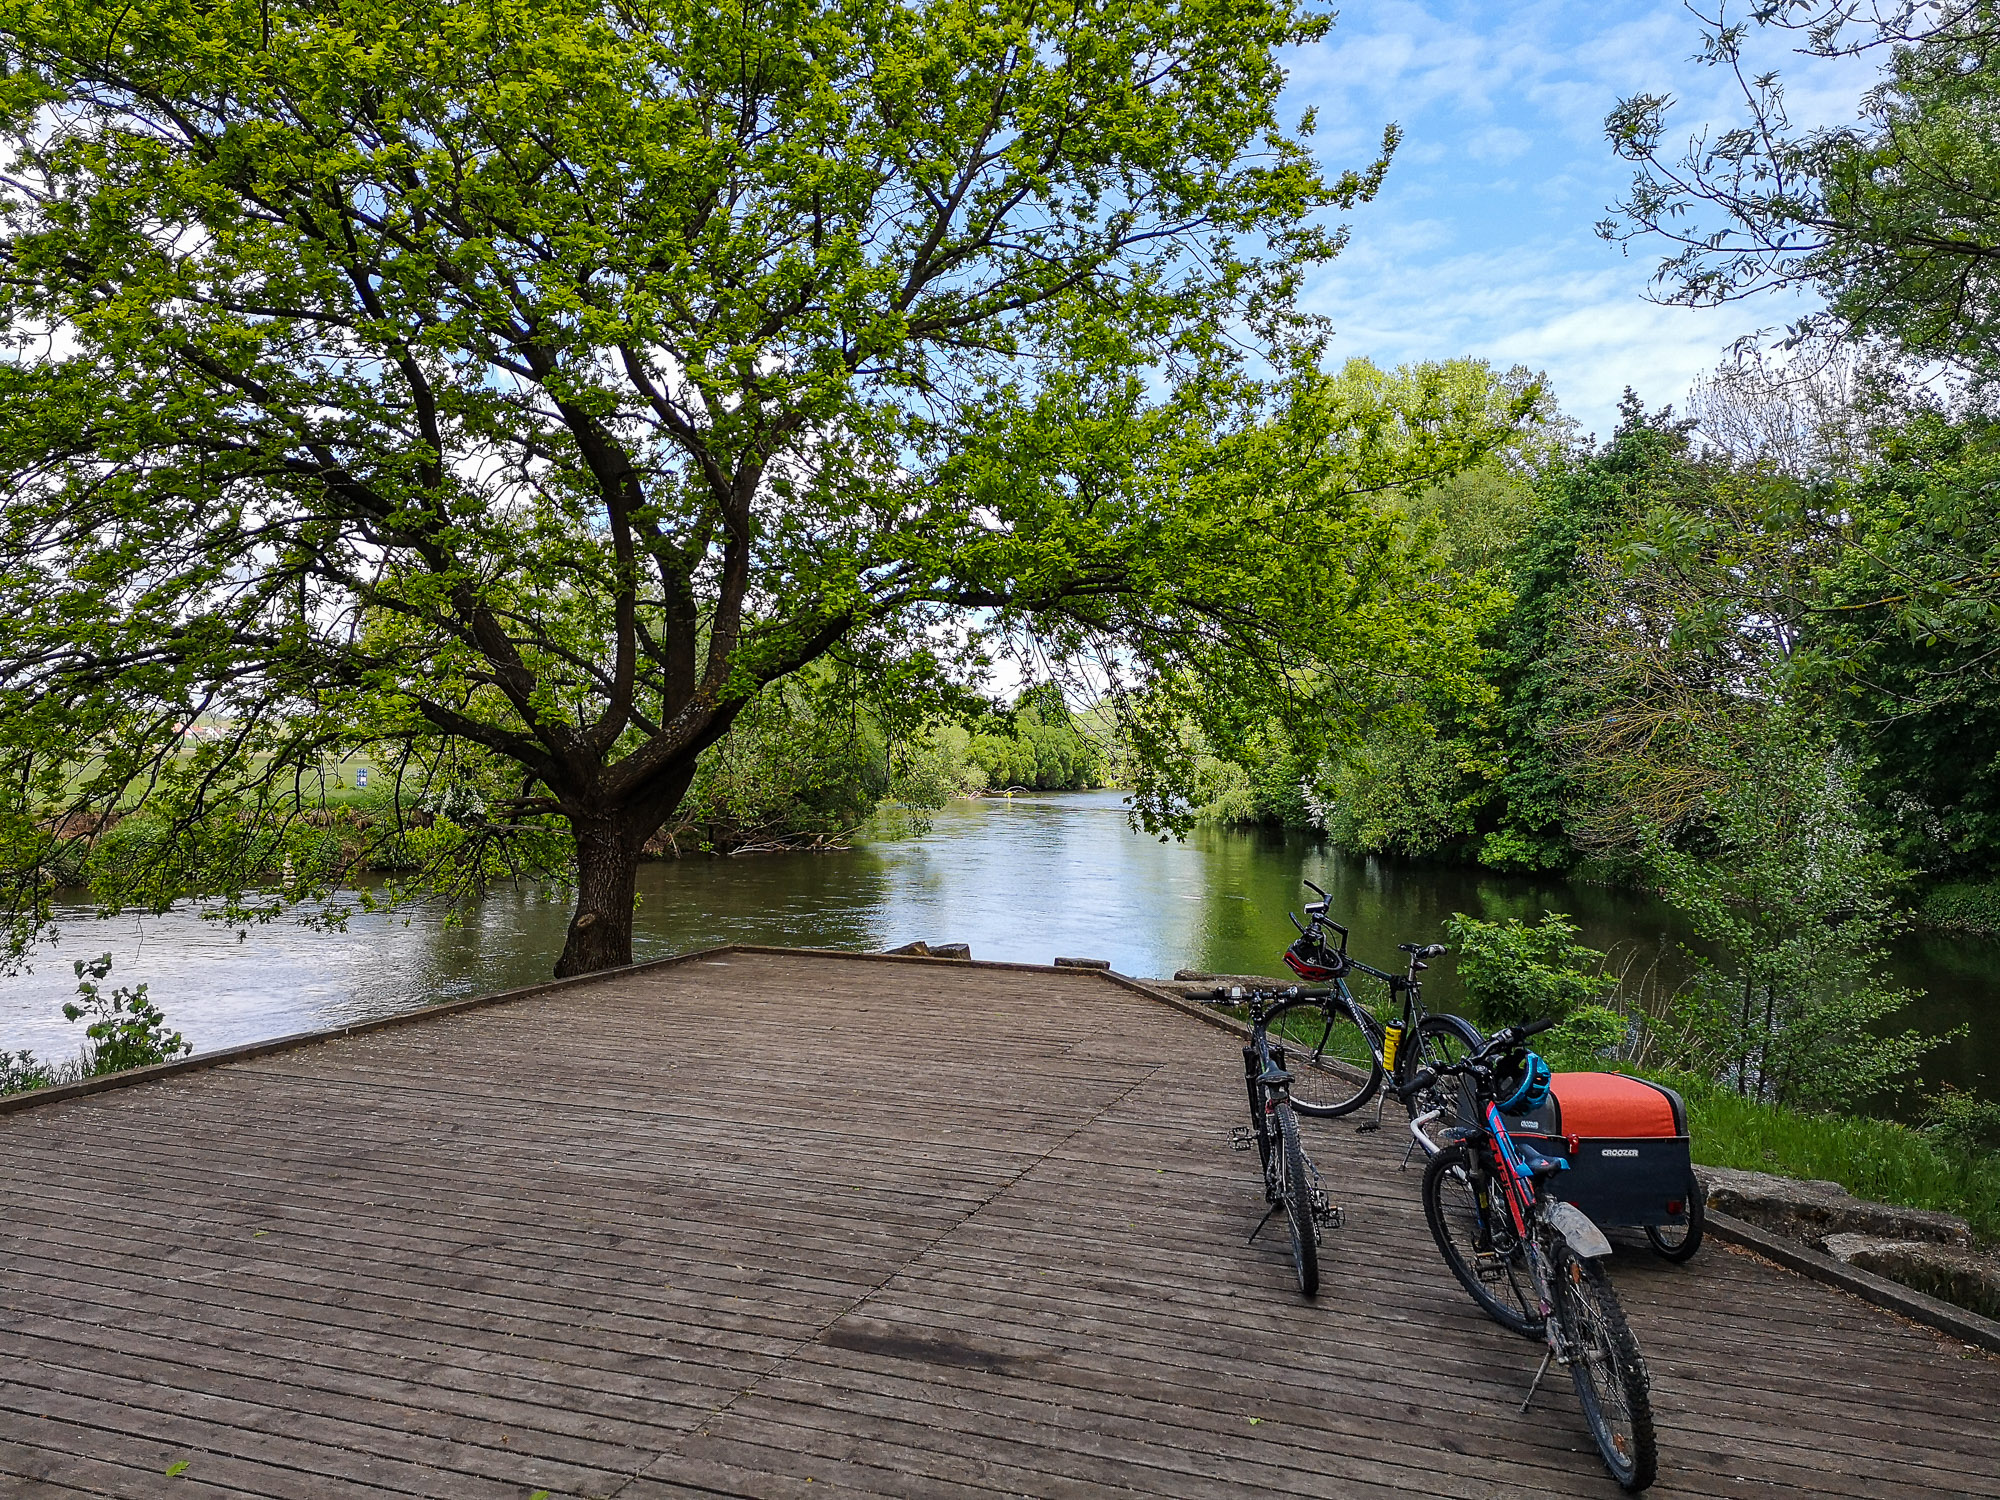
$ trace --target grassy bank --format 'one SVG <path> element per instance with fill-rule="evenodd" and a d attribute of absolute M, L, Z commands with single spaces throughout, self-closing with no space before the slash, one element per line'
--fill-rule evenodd
<path fill-rule="evenodd" d="M 1857 1197 L 1963 1216 L 1983 1241 L 2000 1240 L 2000 1151 L 1949 1145 L 1911 1127 L 1870 1117 L 1803 1114 L 1753 1102 L 1684 1075 L 1660 1078 L 1680 1090 L 1688 1103 L 1694 1160 L 1701 1164 L 1837 1182 Z"/>

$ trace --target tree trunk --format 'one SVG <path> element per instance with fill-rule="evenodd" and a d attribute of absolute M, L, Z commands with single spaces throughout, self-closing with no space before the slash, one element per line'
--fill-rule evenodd
<path fill-rule="evenodd" d="M 573 822 L 578 864 L 578 899 L 563 951 L 553 972 L 558 979 L 629 965 L 632 961 L 632 938 L 637 870 L 641 849 L 652 828 L 640 829 L 641 818 L 616 815 Z"/>

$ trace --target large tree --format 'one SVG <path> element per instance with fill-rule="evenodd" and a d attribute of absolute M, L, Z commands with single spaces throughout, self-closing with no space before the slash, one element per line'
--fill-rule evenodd
<path fill-rule="evenodd" d="M 1661 265 L 1658 281 L 1668 299 L 1693 305 L 1721 303 L 1783 287 L 1823 296 L 1827 311 L 1805 316 L 1802 328 L 1830 320 L 1848 336 L 1879 341 L 1915 359 L 1944 361 L 1985 381 L 2000 379 L 2000 5 L 1991 0 L 1767 0 L 1751 8 L 1754 24 L 1702 11 L 1702 57 L 1738 83 L 1745 107 L 1740 122 L 1675 149 L 1666 134 L 1671 98 L 1643 92 L 1621 102 L 1605 123 L 1614 148 L 1637 165 L 1632 190 L 1600 232 L 1615 239 L 1659 238 L 1679 247 Z M 1781 74 L 1750 62 L 1761 40 L 1784 36 L 1807 58 L 1877 58 L 1881 73 L 1849 123 L 1802 129 L 1791 119 Z"/>
<path fill-rule="evenodd" d="M 1363 492 L 1470 461 L 1498 436 L 1490 414 L 1437 395 L 1388 411 L 1331 395 L 1314 373 L 1323 332 L 1292 307 L 1302 271 L 1339 249 L 1325 216 L 1371 195 L 1388 160 L 1329 181 L 1277 114 L 1280 49 L 1317 37 L 1327 20 L 1292 0 L 755 0 L 731 8 L 669 0 L 0 0 L 0 126 L 8 137 L 0 284 L 14 356 L 0 370 L 0 467 L 9 488 L 0 570 L 0 750 L 13 900 L 31 928 L 61 836 L 150 804 L 169 822 L 149 898 L 255 887 L 256 829 L 338 750 L 391 741 L 434 767 L 458 745 L 515 776 L 478 814 L 492 830 L 556 820 L 573 834 L 577 900 L 559 975 L 629 962 L 637 859 L 713 746 L 760 688 L 837 650 L 884 682 L 996 632 L 1032 628 L 1056 652 L 1095 645 L 1124 673 L 1221 669 L 1282 686 L 1288 663 L 1388 589 Z"/>

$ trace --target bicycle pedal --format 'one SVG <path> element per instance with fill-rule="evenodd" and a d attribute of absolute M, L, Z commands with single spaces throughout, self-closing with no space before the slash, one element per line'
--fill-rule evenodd
<path fill-rule="evenodd" d="M 1254 1132 L 1248 1126 L 1238 1126 L 1231 1129 L 1230 1146 L 1232 1150 L 1243 1151 L 1251 1149 L 1255 1144 Z"/>
<path fill-rule="evenodd" d="M 1371 1133 L 1382 1129 L 1381 1122 L 1377 1120 L 1367 1120 L 1358 1124 L 1355 1129 L 1355 1133 Z"/>
<path fill-rule="evenodd" d="M 1338 1229 L 1344 1227 L 1344 1209 L 1339 1205 L 1333 1204 L 1322 1195 L 1311 1202 L 1311 1216 L 1315 1225 L 1324 1229 Z"/>

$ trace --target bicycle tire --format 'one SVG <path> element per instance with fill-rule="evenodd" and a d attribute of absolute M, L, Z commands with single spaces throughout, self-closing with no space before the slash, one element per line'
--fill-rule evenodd
<path fill-rule="evenodd" d="M 1303 998 L 1279 1002 L 1266 1016 L 1266 1029 L 1274 1044 L 1283 1047 L 1286 1068 L 1292 1075 L 1291 1102 L 1298 1113 L 1308 1117 L 1335 1117 L 1347 1114 L 1367 1103 L 1382 1086 L 1384 1075 L 1372 1038 L 1357 1021 L 1354 1013 L 1345 1002 Z"/>
<path fill-rule="evenodd" d="M 1423 1016 L 1419 1023 L 1414 1047 L 1408 1039 L 1399 1047 L 1395 1074 L 1399 1092 L 1412 1120 L 1436 1107 L 1449 1111 L 1456 1104 L 1457 1086 L 1453 1080 L 1440 1079 L 1421 1092 L 1409 1093 L 1409 1085 L 1421 1067 L 1461 1062 L 1485 1044 L 1485 1036 L 1463 1017 L 1442 1013 Z"/>
<path fill-rule="evenodd" d="M 1477 1305 L 1503 1327 L 1523 1336 L 1539 1337 L 1545 1328 L 1524 1244 L 1514 1236 L 1503 1202 L 1491 1190 L 1471 1150 L 1461 1143 L 1442 1148 L 1427 1164 L 1422 1189 L 1425 1217 L 1445 1262 Z M 1479 1275 L 1483 1266 L 1492 1279 Z"/>
<path fill-rule="evenodd" d="M 1551 1290 L 1559 1323 L 1568 1346 L 1570 1372 L 1586 1422 L 1608 1469 L 1623 1490 L 1634 1493 L 1649 1486 L 1657 1476 L 1657 1445 L 1650 1406 L 1650 1384 L 1644 1361 L 1616 1293 L 1598 1260 L 1577 1257 L 1559 1237 L 1552 1236 Z"/>
<path fill-rule="evenodd" d="M 1288 1107 L 1281 1102 L 1277 1111 L 1282 1149 L 1284 1214 L 1290 1251 L 1299 1290 L 1307 1299 L 1316 1297 L 1319 1285 L 1317 1235 L 1311 1212 L 1311 1179 L 1300 1140 L 1296 1121 Z"/>
<path fill-rule="evenodd" d="M 1655 1252 L 1671 1262 L 1682 1263 L 1690 1259 L 1700 1249 L 1705 1229 L 1705 1192 L 1698 1177 L 1691 1172 L 1687 1201 L 1687 1221 L 1685 1225 L 1643 1226 L 1645 1235 Z"/>

